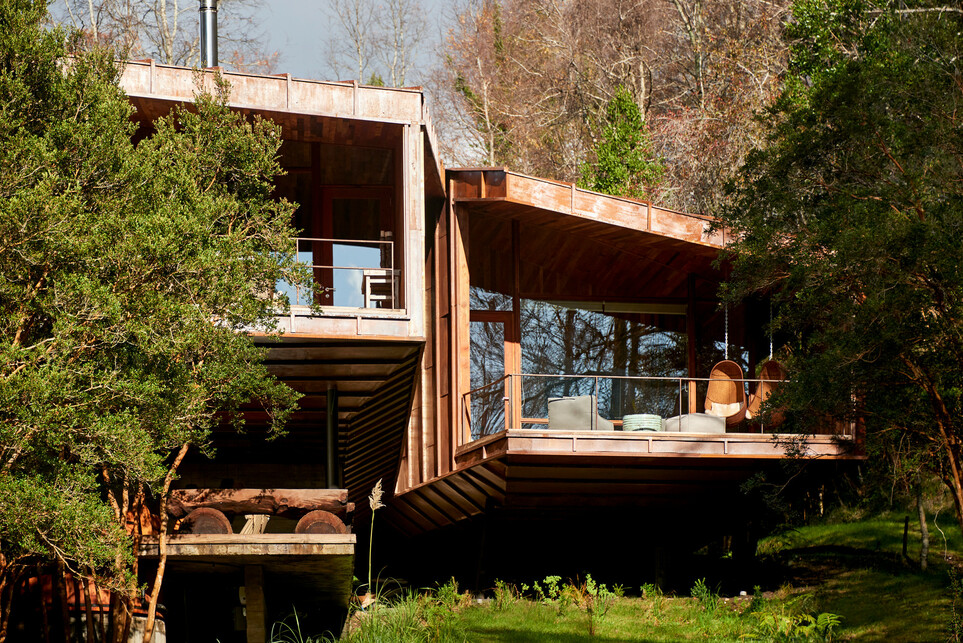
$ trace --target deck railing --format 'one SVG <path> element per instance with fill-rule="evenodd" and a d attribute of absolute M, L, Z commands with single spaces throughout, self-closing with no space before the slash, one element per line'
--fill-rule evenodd
<path fill-rule="evenodd" d="M 399 272 L 394 267 L 394 242 L 390 240 L 367 240 L 312 238 L 297 238 L 297 260 L 312 271 L 314 278 L 313 286 L 306 288 L 283 281 L 278 282 L 276 290 L 288 296 L 289 303 L 293 306 L 309 306 L 314 305 L 354 308 L 398 308 Z"/>
<path fill-rule="evenodd" d="M 509 429 L 531 429 L 554 430 L 548 419 L 548 403 L 550 398 L 590 396 L 598 420 L 593 419 L 592 424 L 612 424 L 616 430 L 622 430 L 622 417 L 639 414 L 657 415 L 663 418 L 686 414 L 696 407 L 701 413 L 710 378 L 594 375 L 557 375 L 527 373 L 509 374 L 463 394 L 463 410 L 466 428 L 461 443 L 470 442 Z M 726 433 L 774 433 L 776 427 L 766 425 L 762 417 L 726 427 Z M 855 436 L 855 425 L 850 422 L 830 422 L 824 433 L 851 437 Z M 728 380 L 737 386 L 748 387 L 750 392 L 764 382 L 776 385 L 782 381 L 745 378 Z M 583 430 L 596 428 L 587 424 Z"/>

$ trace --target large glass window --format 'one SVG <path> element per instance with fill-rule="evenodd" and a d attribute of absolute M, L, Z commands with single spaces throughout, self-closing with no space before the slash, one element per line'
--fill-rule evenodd
<path fill-rule="evenodd" d="M 471 409 L 471 438 L 474 439 L 497 432 L 505 428 L 505 399 L 507 390 L 505 348 L 506 324 L 510 319 L 510 313 L 507 319 L 489 315 L 470 322 L 470 342 L 471 346 L 470 373 L 472 393 L 470 397 Z"/>
<path fill-rule="evenodd" d="M 286 141 L 281 150 L 282 163 L 288 173 L 278 178 L 275 194 L 297 204 L 293 222 L 298 231 L 297 258 L 310 268 L 314 277 L 314 287 L 299 289 L 280 281 L 276 286 L 296 306 L 320 305 L 324 307 L 400 309 L 404 307 L 401 269 L 404 253 L 399 237 L 403 229 L 397 196 L 395 155 L 392 149 Z"/>
<path fill-rule="evenodd" d="M 590 395 L 595 397 L 599 416 L 617 420 L 628 414 L 651 413 L 665 417 L 679 412 L 681 392 L 677 379 L 637 379 L 642 376 L 654 378 L 678 378 L 686 375 L 686 336 L 683 329 L 674 329 L 684 317 L 676 315 L 675 323 L 656 324 L 669 316 L 645 313 L 642 306 L 630 304 L 565 303 L 522 300 L 521 335 L 522 371 L 528 375 L 522 379 L 522 415 L 526 418 L 546 418 L 549 398 Z"/>
<path fill-rule="evenodd" d="M 332 198 L 331 203 L 332 231 L 332 264 L 331 276 L 333 291 L 330 305 L 357 308 L 381 307 L 394 308 L 393 233 L 390 217 L 381 198 Z"/>

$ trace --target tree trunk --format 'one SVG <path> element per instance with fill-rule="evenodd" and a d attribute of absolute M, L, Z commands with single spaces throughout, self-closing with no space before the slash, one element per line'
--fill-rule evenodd
<path fill-rule="evenodd" d="M 0 555 L 0 643 L 4 643 L 6 640 L 13 596 L 12 588 L 14 581 L 10 578 L 10 574 L 5 562 L 4 556 Z"/>
<path fill-rule="evenodd" d="M 909 520 L 909 516 L 904 517 L 904 524 L 902 544 L 902 555 L 905 560 L 909 561 L 908 550 L 908 538 Z"/>
<path fill-rule="evenodd" d="M 66 572 L 63 560 L 59 559 L 56 562 L 56 573 L 52 575 L 52 585 L 57 593 L 60 605 L 60 613 L 62 624 L 63 639 L 65 643 L 69 643 L 72 639 L 71 634 L 69 618 L 69 610 L 66 592 Z"/>
<path fill-rule="evenodd" d="M 918 482 L 916 486 L 916 499 L 918 516 L 920 527 L 921 538 L 920 561 L 920 566 L 921 570 L 926 570 L 928 562 L 927 560 L 929 547 L 929 535 L 924 506 L 923 504 L 922 483 Z"/>
<path fill-rule="evenodd" d="M 908 365 L 916 380 L 920 383 L 930 400 L 939 432 L 941 445 L 945 453 L 949 467 L 949 477 L 944 473 L 943 480 L 950 488 L 953 498 L 959 527 L 963 534 L 963 471 L 961 471 L 961 458 L 959 438 L 956 432 L 953 422 L 954 417 L 947 407 L 938 388 L 934 382 L 933 378 L 911 361 L 904 357 L 904 362 Z"/>
<path fill-rule="evenodd" d="M 94 626 L 93 613 L 90 596 L 90 587 L 89 578 L 85 577 L 82 582 L 83 600 L 85 614 L 87 638 L 87 641 L 92 643 L 96 641 Z M 79 586 L 77 590 L 81 590 Z"/>
<path fill-rule="evenodd" d="M 40 609 L 44 639 L 44 643 L 51 643 L 48 607 L 44 593 L 41 586 L 40 593 Z M 38 579 L 41 579 L 43 575 L 43 569 L 41 565 L 37 565 L 36 570 L 36 575 Z"/>
<path fill-rule="evenodd" d="M 159 500 L 161 524 L 158 537 L 159 549 L 159 559 L 154 581 L 151 592 L 144 632 L 143 643 L 151 643 L 154 629 L 159 592 L 162 584 L 166 566 L 167 554 L 167 538 L 168 514 L 166 507 L 172 481 L 178 468 L 188 451 L 189 444 L 185 443 L 181 447 L 166 476 Z"/>

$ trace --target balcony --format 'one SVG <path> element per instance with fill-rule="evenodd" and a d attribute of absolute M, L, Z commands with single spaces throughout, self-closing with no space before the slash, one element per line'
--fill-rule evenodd
<path fill-rule="evenodd" d="M 297 238 L 297 261 L 312 271 L 313 287 L 305 288 L 282 281 L 277 284 L 277 291 L 287 296 L 293 315 L 310 315 L 312 306 L 321 306 L 322 314 L 364 310 L 396 310 L 400 308 L 401 271 L 395 268 L 395 243 L 390 239 L 372 240 L 309 238 Z"/>
<path fill-rule="evenodd" d="M 856 427 L 854 422 L 829 422 L 817 435 L 801 436 L 779 432 L 778 413 L 771 414 L 777 423 L 767 425 L 755 404 L 756 417 L 743 418 L 733 404 L 730 420 L 702 412 L 710 384 L 719 386 L 719 379 L 679 377 L 641 377 L 598 375 L 555 375 L 528 373 L 509 374 L 463 395 L 464 430 L 456 458 L 462 465 L 500 453 L 517 452 L 552 454 L 609 454 L 649 456 L 705 456 L 786 457 L 790 443 L 804 455 L 814 457 L 848 457 L 856 443 Z M 780 380 L 734 379 L 724 381 L 729 390 L 758 391 L 764 385 L 778 387 Z M 751 395 L 742 406 L 752 408 Z M 726 414 L 731 410 L 717 408 L 716 413 Z"/>

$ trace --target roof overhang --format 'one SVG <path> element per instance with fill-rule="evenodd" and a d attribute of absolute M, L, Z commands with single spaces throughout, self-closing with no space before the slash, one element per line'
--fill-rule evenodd
<path fill-rule="evenodd" d="M 497 274 L 511 266 L 512 227 L 520 227 L 520 287 L 523 295 L 543 299 L 570 299 L 642 301 L 679 305 L 688 295 L 688 280 L 693 274 L 698 281 L 696 297 L 714 300 L 724 272 L 715 266 L 728 234 L 709 217 L 658 208 L 647 202 L 590 192 L 572 185 L 527 176 L 499 168 L 449 169 L 448 174 L 449 195 L 458 212 L 467 213 L 468 254 L 472 283 L 497 292 L 507 276 Z"/>
<path fill-rule="evenodd" d="M 229 104 L 232 109 L 261 115 L 279 124 L 286 139 L 358 145 L 385 146 L 385 136 L 392 136 L 404 126 L 418 127 L 424 134 L 425 191 L 428 196 L 444 196 L 444 169 L 437 154 L 437 143 L 423 92 L 420 88 L 390 88 L 365 86 L 354 82 L 332 82 L 296 79 L 289 74 L 271 75 L 247 74 L 217 70 L 230 86 Z M 148 123 L 165 114 L 175 105 L 193 102 L 197 91 L 215 91 L 215 70 L 202 70 L 159 64 L 152 60 L 124 61 L 119 85 L 128 95 L 136 110 L 135 121 Z"/>

